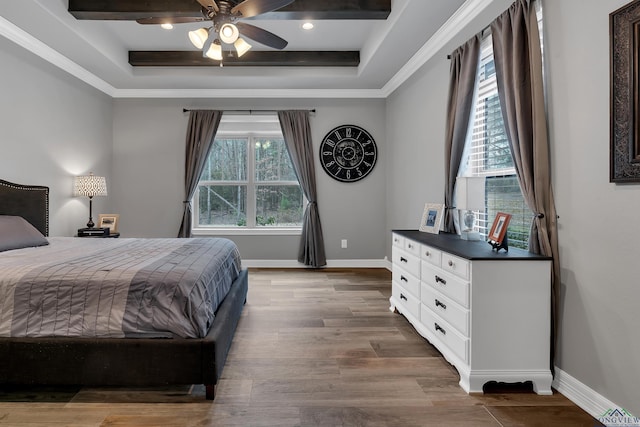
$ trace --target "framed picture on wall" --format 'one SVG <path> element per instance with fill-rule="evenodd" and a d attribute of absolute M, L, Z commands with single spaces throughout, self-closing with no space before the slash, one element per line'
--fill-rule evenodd
<path fill-rule="evenodd" d="M 98 228 L 110 228 L 110 234 L 118 232 L 117 228 L 119 220 L 119 214 L 99 214 Z"/>
<path fill-rule="evenodd" d="M 512 215 L 508 214 L 509 213 L 498 212 L 495 218 L 492 226 L 488 235 L 489 242 L 493 245 L 501 245 L 505 238 L 510 220 Z"/>
<path fill-rule="evenodd" d="M 443 215 L 444 205 L 442 204 L 426 203 L 424 209 L 420 225 L 419 230 L 423 232 L 427 232 L 437 234 L 439 233 Z"/>

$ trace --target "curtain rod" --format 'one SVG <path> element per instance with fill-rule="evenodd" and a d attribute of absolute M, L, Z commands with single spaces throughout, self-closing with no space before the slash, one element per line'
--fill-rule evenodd
<path fill-rule="evenodd" d="M 484 38 L 486 34 L 485 33 L 489 30 L 491 29 L 491 24 L 489 24 L 481 30 L 479 34 Z M 451 58 L 451 54 L 448 54 L 447 56 L 447 60 L 450 60 Z"/>
<path fill-rule="evenodd" d="M 263 110 L 245 109 L 241 109 L 239 110 L 221 110 L 225 113 L 242 113 L 250 115 L 255 114 L 259 114 L 276 113 L 280 110 Z M 183 113 L 189 112 L 193 110 L 191 110 L 186 108 L 183 108 Z M 310 112 L 311 113 L 315 113 L 316 111 L 315 109 L 311 109 L 309 110 L 305 110 Z"/>

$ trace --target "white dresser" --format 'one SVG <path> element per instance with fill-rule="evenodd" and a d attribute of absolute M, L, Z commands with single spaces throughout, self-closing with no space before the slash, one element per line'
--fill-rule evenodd
<path fill-rule="evenodd" d="M 482 392 L 484 384 L 490 381 L 509 383 L 531 381 L 537 394 L 551 394 L 552 375 L 550 369 L 551 280 L 552 262 L 550 257 L 538 256 L 516 248 L 495 252 L 488 243 L 462 240 L 456 235 L 423 233 L 416 230 L 394 230 L 392 237 L 393 284 L 390 310 L 403 314 L 421 336 L 429 340 L 458 371 L 460 376 L 460 386 L 467 392 Z"/>

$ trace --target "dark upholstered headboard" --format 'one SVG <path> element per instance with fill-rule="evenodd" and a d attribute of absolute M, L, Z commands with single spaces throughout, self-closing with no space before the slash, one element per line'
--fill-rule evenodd
<path fill-rule="evenodd" d="M 29 222 L 41 232 L 45 236 L 49 236 L 49 188 L 44 186 L 21 185 L 2 180 L 0 180 L 0 215 L 10 215 L 21 216 Z"/>

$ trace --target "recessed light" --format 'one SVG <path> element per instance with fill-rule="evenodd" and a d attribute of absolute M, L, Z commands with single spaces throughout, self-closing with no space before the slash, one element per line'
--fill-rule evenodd
<path fill-rule="evenodd" d="M 165 23 L 161 24 L 161 27 L 166 30 L 170 30 L 174 28 L 172 24 L 170 23 Z"/>
<path fill-rule="evenodd" d="M 302 28 L 306 30 L 310 30 L 314 28 L 314 24 L 310 22 L 305 22 L 302 26 Z"/>

